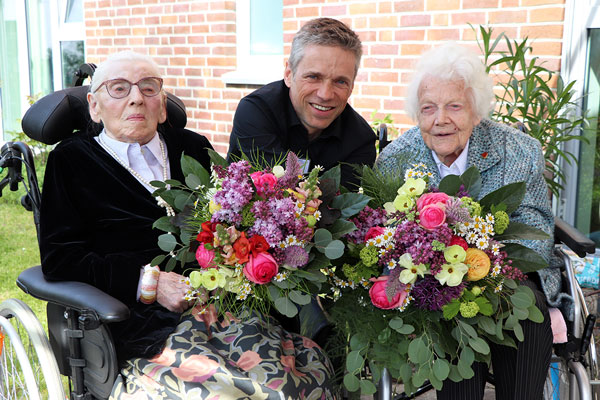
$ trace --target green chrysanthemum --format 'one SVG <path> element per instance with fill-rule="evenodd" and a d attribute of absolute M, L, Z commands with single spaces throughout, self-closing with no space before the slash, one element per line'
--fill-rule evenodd
<path fill-rule="evenodd" d="M 372 266 L 376 264 L 378 260 L 378 255 L 379 251 L 377 247 L 373 246 L 365 246 L 360 252 L 360 258 L 363 263 L 368 267 Z"/>
<path fill-rule="evenodd" d="M 506 229 L 509 224 L 509 217 L 505 211 L 497 211 L 494 215 L 494 229 L 497 234 L 502 234 Z"/>
<path fill-rule="evenodd" d="M 476 316 L 480 309 L 477 303 L 473 301 L 468 301 L 470 302 L 465 302 L 460 304 L 460 311 L 461 315 L 465 318 L 471 318 Z"/>
<path fill-rule="evenodd" d="M 476 216 L 481 214 L 481 208 L 480 204 L 471 198 L 467 197 L 463 197 L 462 196 L 461 201 L 468 209 L 471 216 Z"/>

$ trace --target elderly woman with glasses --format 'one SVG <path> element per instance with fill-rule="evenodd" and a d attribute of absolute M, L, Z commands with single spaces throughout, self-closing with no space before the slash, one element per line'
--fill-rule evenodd
<path fill-rule="evenodd" d="M 476 166 L 481 173 L 482 183 L 480 198 L 506 184 L 522 181 L 526 183 L 526 193 L 520 207 L 511 214 L 511 219 L 543 230 L 552 238 L 554 222 L 549 203 L 548 190 L 543 175 L 545 163 L 540 144 L 536 139 L 508 126 L 487 119 L 492 108 L 494 96 L 493 83 L 478 56 L 467 48 L 454 43 L 447 43 L 424 54 L 419 61 L 408 89 L 406 108 L 408 113 L 418 124 L 386 147 L 376 162 L 376 167 L 385 174 L 401 174 L 413 164 L 423 163 L 431 174 L 429 184 L 436 186 L 445 175 L 460 175 L 470 166 Z M 544 322 L 520 321 L 526 338 L 514 348 L 490 343 L 497 399 L 540 399 L 550 360 L 552 347 L 552 335 L 547 305 L 560 306 L 560 272 L 555 268 L 546 268 L 530 275 L 523 283 L 533 289 L 536 296 L 536 304 L 544 316 Z M 478 400 L 483 398 L 488 366 L 484 363 L 474 363 L 474 378 L 455 383 L 449 379 L 444 382 L 442 390 L 437 394 L 437 399 Z M 522 241 L 546 259 L 550 261 L 553 240 Z"/>
<path fill-rule="evenodd" d="M 153 223 L 167 212 L 153 197 L 151 181 L 184 180 L 179 161 L 182 153 L 194 157 L 207 169 L 211 167 L 207 149 L 213 148 L 205 137 L 184 129 L 169 127 L 166 111 L 166 95 L 159 69 L 151 58 L 129 51 L 112 54 L 96 68 L 87 97 L 92 124 L 88 132 L 82 132 L 62 141 L 49 155 L 44 182 L 41 211 L 40 244 L 42 268 L 48 279 L 82 281 L 99 288 L 126 304 L 131 310 L 130 320 L 109 325 L 122 369 L 111 398 L 252 398 L 276 398 L 327 398 L 331 367 L 324 353 L 310 340 L 283 330 L 276 322 L 259 317 L 236 323 L 211 319 L 210 315 L 200 316 L 196 309 L 182 315 L 194 305 L 183 299 L 188 287 L 179 269 L 169 273 L 149 264 L 152 259 L 163 252 L 158 246 L 159 231 L 152 228 Z"/>

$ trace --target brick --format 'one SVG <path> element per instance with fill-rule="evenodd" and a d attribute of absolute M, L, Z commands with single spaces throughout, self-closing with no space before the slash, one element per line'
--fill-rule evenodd
<path fill-rule="evenodd" d="M 326 17 L 331 17 L 342 16 L 347 14 L 347 6 L 345 5 L 338 5 L 334 6 L 323 6 L 321 10 L 321 16 Z"/>
<path fill-rule="evenodd" d="M 430 46 L 426 44 L 402 44 L 400 53 L 402 56 L 413 55 L 419 55 L 423 54 L 426 50 L 428 50 Z"/>
<path fill-rule="evenodd" d="M 401 29 L 403 30 L 398 30 L 394 32 L 395 40 L 398 41 L 421 41 L 425 39 L 425 30 L 405 29 Z"/>
<path fill-rule="evenodd" d="M 376 109 L 381 109 L 381 100 L 379 99 L 373 98 L 357 97 L 359 98 L 352 98 L 351 102 L 353 107 L 357 109 L 366 109 L 372 111 Z"/>
<path fill-rule="evenodd" d="M 532 39 L 537 38 L 543 38 L 562 39 L 563 29 L 562 25 L 544 25 L 542 26 L 525 26 L 521 27 L 521 37 L 528 37 Z"/>
<path fill-rule="evenodd" d="M 131 9 L 132 15 L 142 15 L 146 14 L 146 8 L 142 7 L 135 7 Z"/>
<path fill-rule="evenodd" d="M 456 41 L 460 40 L 460 31 L 457 29 L 431 29 L 427 31 L 427 40 L 438 41 L 447 41 L 449 40 Z"/>
<path fill-rule="evenodd" d="M 554 7 L 556 8 L 546 8 L 531 10 L 529 12 L 530 22 L 534 23 L 537 22 L 564 22 L 564 8 Z"/>
<path fill-rule="evenodd" d="M 363 32 L 358 32 L 358 35 L 362 43 L 369 42 L 375 42 L 377 39 L 377 32 L 373 31 L 366 31 L 368 32 L 361 31 Z"/>
<path fill-rule="evenodd" d="M 399 76 L 398 72 L 370 72 L 370 82 L 397 82 L 399 77 Z"/>
<path fill-rule="evenodd" d="M 382 30 L 384 31 L 379 31 L 377 34 L 378 38 L 377 39 L 378 41 L 389 42 L 393 40 L 394 38 L 394 32 L 393 32 L 390 30 Z"/>
<path fill-rule="evenodd" d="M 534 41 L 530 43 L 532 50 L 532 55 L 535 56 L 545 55 L 548 56 L 561 56 L 562 48 L 562 43 L 557 41 L 558 42 L 546 42 Z"/>
<path fill-rule="evenodd" d="M 376 44 L 370 46 L 370 50 L 369 55 L 397 55 L 399 50 L 399 46 L 398 45 L 386 44 Z"/>
<path fill-rule="evenodd" d="M 179 35 L 183 35 L 183 34 L 187 35 L 187 34 L 191 33 L 191 27 L 188 25 L 176 25 L 174 28 L 174 33 Z"/>
<path fill-rule="evenodd" d="M 210 27 L 210 32 L 217 33 L 235 33 L 236 31 L 236 26 L 233 24 L 227 23 L 224 23 L 220 24 L 211 24 Z"/>
<path fill-rule="evenodd" d="M 466 12 L 464 13 L 455 13 L 451 14 L 451 24 L 461 25 L 463 24 L 482 25 L 486 23 L 486 17 L 485 13 L 481 12 Z"/>
<path fill-rule="evenodd" d="M 476 8 L 496 8 L 500 7 L 499 0 L 463 0 L 463 4 L 462 7 L 463 9 Z"/>
<path fill-rule="evenodd" d="M 383 16 L 381 17 L 371 17 L 368 19 L 370 28 L 398 28 L 398 20 L 397 16 Z"/>
<path fill-rule="evenodd" d="M 558 4 L 564 4 L 566 0 L 523 0 L 521 1 L 521 5 L 522 7 L 533 6 L 541 5 Z"/>
<path fill-rule="evenodd" d="M 527 13 L 520 11 L 500 11 L 496 12 L 489 12 L 489 20 L 491 24 L 497 24 L 518 23 L 522 23 L 527 21 Z"/>
<path fill-rule="evenodd" d="M 372 96 L 389 96 L 390 94 L 390 88 L 386 85 L 361 85 L 360 91 L 361 95 Z"/>
<path fill-rule="evenodd" d="M 423 14 L 419 15 L 404 15 L 400 17 L 400 26 L 404 27 L 409 26 L 429 26 L 431 22 L 431 16 L 428 14 Z"/>
<path fill-rule="evenodd" d="M 361 15 L 372 14 L 376 12 L 376 10 L 373 3 L 367 2 L 366 3 L 362 3 L 350 4 L 348 7 L 348 11 L 350 15 Z"/>
<path fill-rule="evenodd" d="M 132 34 L 138 36 L 143 36 L 147 35 L 147 28 L 143 27 L 137 27 L 132 29 Z"/>
<path fill-rule="evenodd" d="M 455 10 L 460 9 L 460 0 L 428 0 L 426 8 L 427 11 L 450 10 Z"/>
<path fill-rule="evenodd" d="M 445 13 L 441 13 L 443 14 L 434 14 L 433 16 L 433 20 L 432 25 L 437 26 L 448 26 L 449 24 L 449 15 Z"/>
<path fill-rule="evenodd" d="M 173 25 L 177 23 L 177 17 L 173 15 L 164 15 L 160 17 L 160 23 L 163 25 Z"/>
<path fill-rule="evenodd" d="M 176 13 L 188 13 L 190 10 L 190 4 L 176 4 L 174 5 L 173 6 L 173 12 Z"/>
<path fill-rule="evenodd" d="M 236 66 L 236 62 L 235 58 L 231 57 L 211 57 L 207 59 L 207 64 L 210 66 L 231 66 L 235 67 Z"/>
<path fill-rule="evenodd" d="M 425 9 L 424 4 L 424 0 L 401 0 L 394 2 L 394 12 L 399 13 L 403 12 L 420 11 L 424 11 Z"/>
<path fill-rule="evenodd" d="M 405 101 L 404 100 L 390 99 L 384 99 L 384 109 L 387 111 L 401 111 L 404 109 L 404 105 Z"/>
<path fill-rule="evenodd" d="M 300 18 L 307 17 L 313 18 L 319 15 L 319 8 L 317 7 L 298 7 L 296 10 L 296 16 Z"/>

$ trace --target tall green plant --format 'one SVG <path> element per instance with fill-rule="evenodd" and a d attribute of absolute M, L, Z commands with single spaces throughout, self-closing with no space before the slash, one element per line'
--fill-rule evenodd
<path fill-rule="evenodd" d="M 576 155 L 565 150 L 563 144 L 572 140 L 588 141 L 584 137 L 579 135 L 579 128 L 589 123 L 586 115 L 577 113 L 578 105 L 573 88 L 575 81 L 566 84 L 557 73 L 546 68 L 538 57 L 530 55 L 532 49 L 528 37 L 521 40 L 510 40 L 506 34 L 502 32 L 492 41 L 492 29 L 480 26 L 477 41 L 479 47 L 483 54 L 487 71 L 498 75 L 498 83 L 504 90 L 496 94 L 497 105 L 490 118 L 494 120 L 512 125 L 521 126 L 526 133 L 539 140 L 542 145 L 546 161 L 546 180 L 553 194 L 557 196 L 563 187 L 565 175 L 561 168 L 563 158 L 568 164 L 577 163 Z M 500 43 L 505 43 L 506 50 L 499 50 Z M 556 75 L 556 88 L 551 84 Z"/>

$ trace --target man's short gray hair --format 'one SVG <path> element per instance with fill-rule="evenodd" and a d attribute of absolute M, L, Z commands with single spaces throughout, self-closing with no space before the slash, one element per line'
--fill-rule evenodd
<path fill-rule="evenodd" d="M 463 81 L 465 89 L 467 89 L 474 110 L 478 118 L 487 118 L 494 105 L 493 80 L 486 71 L 485 67 L 477 54 L 466 47 L 457 44 L 453 42 L 449 42 L 428 51 L 421 56 L 408 89 L 405 107 L 408 114 L 414 121 L 418 121 L 419 103 L 418 92 L 422 81 L 428 77 L 434 77 L 442 80 L 455 81 Z"/>
<path fill-rule="evenodd" d="M 357 34 L 346 25 L 340 21 L 330 18 L 318 18 L 310 21 L 303 26 L 296 34 L 293 39 L 290 55 L 288 61 L 290 67 L 293 73 L 295 73 L 298 65 L 303 57 L 305 48 L 311 45 L 330 46 L 339 47 L 345 50 L 351 51 L 355 56 L 355 77 L 359 67 L 362 54 L 362 44 Z"/>
<path fill-rule="evenodd" d="M 117 62 L 132 62 L 130 63 L 142 62 L 150 66 L 152 70 L 152 75 L 156 77 L 161 77 L 160 70 L 155 61 L 149 56 L 129 50 L 126 50 L 115 53 L 109 55 L 103 62 L 99 63 L 93 74 L 90 86 L 90 92 L 94 92 L 102 83 L 108 79 L 107 74 L 111 65 Z"/>

